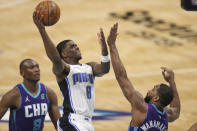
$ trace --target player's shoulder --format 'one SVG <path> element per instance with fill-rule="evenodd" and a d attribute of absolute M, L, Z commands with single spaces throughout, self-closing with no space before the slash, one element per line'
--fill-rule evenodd
<path fill-rule="evenodd" d="M 94 65 L 98 63 L 96 62 L 93 61 L 89 62 L 85 63 L 85 64 L 90 65 Z"/>
<path fill-rule="evenodd" d="M 54 90 L 49 87 L 45 86 L 46 92 L 47 92 L 47 96 L 50 97 L 51 95 L 53 95 L 51 96 L 56 95 L 54 91 L 52 91 Z"/>
<path fill-rule="evenodd" d="M 88 65 L 92 67 L 92 68 L 99 63 L 95 62 L 92 61 L 92 62 L 85 63 L 85 65 Z"/>
<path fill-rule="evenodd" d="M 18 88 L 16 86 L 14 87 L 6 93 L 3 95 L 3 99 L 8 100 L 18 100 L 16 99 L 20 97 L 20 93 Z"/>
<path fill-rule="evenodd" d="M 44 83 L 40 82 L 39 83 L 41 88 L 45 88 L 46 90 L 47 87 Z"/>
<path fill-rule="evenodd" d="M 15 97 L 20 96 L 20 92 L 17 86 L 14 86 L 11 90 L 6 93 L 11 97 Z"/>
<path fill-rule="evenodd" d="M 47 91 L 47 92 L 51 90 L 47 85 L 41 82 L 39 82 L 41 88 Z"/>
<path fill-rule="evenodd" d="M 3 95 L 2 99 L 1 100 L 3 106 L 8 107 L 13 107 L 13 108 L 17 107 L 17 103 L 18 103 L 21 96 L 19 92 L 18 88 L 15 87 L 13 88 Z"/>
<path fill-rule="evenodd" d="M 57 96 L 55 92 L 54 92 L 52 88 L 51 90 L 51 88 L 46 86 L 46 93 L 49 101 L 53 103 L 55 101 L 57 101 Z"/>

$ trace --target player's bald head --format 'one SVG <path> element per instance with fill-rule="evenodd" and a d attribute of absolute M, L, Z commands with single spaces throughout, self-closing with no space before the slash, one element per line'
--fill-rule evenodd
<path fill-rule="evenodd" d="M 24 66 L 25 68 L 25 65 L 29 62 L 36 62 L 32 59 L 28 59 L 30 58 L 26 59 L 25 59 L 22 61 L 21 62 L 19 68 L 21 72 Z"/>

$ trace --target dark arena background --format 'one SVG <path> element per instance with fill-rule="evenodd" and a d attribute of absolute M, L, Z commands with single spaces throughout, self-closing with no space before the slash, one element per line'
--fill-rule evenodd
<path fill-rule="evenodd" d="M 175 73 L 175 78 L 181 101 L 181 113 L 179 119 L 172 123 L 169 123 L 169 131 L 186 131 L 197 119 L 197 24 L 197 12 L 187 11 L 181 8 L 181 0 L 53 0 L 59 5 L 61 12 L 60 20 L 54 25 L 46 28 L 54 43 L 57 43 L 64 39 L 73 39 L 78 45 L 82 54 L 82 58 L 81 63 L 92 61 L 100 62 L 100 46 L 98 42 L 97 33 L 102 26 L 107 38 L 110 28 L 115 22 L 119 22 L 119 35 L 117 41 L 117 45 L 122 61 L 126 68 L 130 80 L 132 80 L 134 87 L 145 96 L 147 91 L 151 89 L 157 83 L 165 82 L 162 77 L 160 67 L 165 66 L 173 69 Z M 19 74 L 19 65 L 20 61 L 26 58 L 33 58 L 40 64 L 41 74 L 41 81 L 54 90 L 58 97 L 59 106 L 61 111 L 62 101 L 63 99 L 56 82 L 55 77 L 52 72 L 52 65 L 46 55 L 42 41 L 37 29 L 32 20 L 32 14 L 36 6 L 41 0 L 0 0 L 0 42 L 0 97 L 23 79 Z M 132 116 L 131 111 L 131 106 L 124 96 L 115 79 L 113 70 L 111 65 L 110 73 L 95 80 L 96 91 L 95 106 L 95 111 L 93 119 L 93 124 L 96 131 L 127 131 Z M 0 131 L 8 131 L 8 121 L 9 112 L 8 112 L 0 122 Z M 47 116 L 44 131 L 55 131 Z"/>

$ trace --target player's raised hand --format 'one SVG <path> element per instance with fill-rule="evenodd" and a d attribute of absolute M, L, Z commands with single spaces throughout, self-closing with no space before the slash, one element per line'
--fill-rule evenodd
<path fill-rule="evenodd" d="M 103 29 L 101 27 L 100 30 L 97 34 L 99 42 L 99 43 L 103 49 L 104 46 L 106 46 L 105 35 L 104 37 Z"/>
<path fill-rule="evenodd" d="M 169 69 L 165 67 L 161 67 L 162 71 L 162 74 L 164 78 L 167 82 L 174 81 L 174 74 L 173 70 Z"/>
<path fill-rule="evenodd" d="M 118 23 L 115 23 L 111 28 L 110 33 L 108 37 L 107 42 L 109 46 L 111 45 L 115 45 L 116 38 L 118 34 L 117 32 L 118 28 Z"/>
<path fill-rule="evenodd" d="M 43 22 L 42 24 L 42 20 L 44 16 L 42 14 L 40 17 L 39 12 L 40 11 L 34 11 L 33 14 L 33 20 L 35 24 L 38 28 L 39 29 L 44 29 L 45 28 Z"/>

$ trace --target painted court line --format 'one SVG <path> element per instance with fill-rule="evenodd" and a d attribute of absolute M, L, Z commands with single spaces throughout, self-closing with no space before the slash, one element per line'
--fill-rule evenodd
<path fill-rule="evenodd" d="M 137 73 L 133 73 L 127 72 L 128 77 L 131 78 L 131 77 L 134 78 L 138 78 L 149 77 L 153 76 L 162 75 L 161 71 L 156 71 L 158 72 L 149 72 Z M 175 73 L 176 74 L 192 73 L 196 73 L 197 72 L 197 68 L 186 68 L 184 69 L 177 69 L 173 70 Z M 102 79 L 107 80 L 115 79 L 115 76 L 105 76 L 101 78 L 98 78 L 104 80 Z"/>
<path fill-rule="evenodd" d="M 30 0 L 13 0 L 13 2 L 9 2 L 5 4 L 0 4 L 0 9 L 4 9 L 9 8 L 15 6 L 19 4 L 25 3 L 26 2 Z"/>
<path fill-rule="evenodd" d="M 135 74 L 127 72 L 128 74 L 129 79 L 130 77 L 137 78 L 149 77 L 154 76 L 161 75 L 161 72 L 157 71 L 159 72 L 149 72 L 139 73 Z M 195 73 L 197 72 L 197 68 L 186 68 L 184 69 L 176 69 L 174 70 L 175 74 L 179 74 L 190 73 Z M 107 76 L 101 77 L 96 79 L 96 81 L 103 80 L 110 80 L 115 79 L 115 78 L 114 74 L 113 76 L 105 75 Z M 13 88 L 14 85 L 4 86 L 1 85 L 0 88 L 1 90 Z M 56 84 L 57 86 L 57 82 L 55 81 L 51 81 L 47 82 L 43 82 L 47 85 L 52 85 Z"/>

